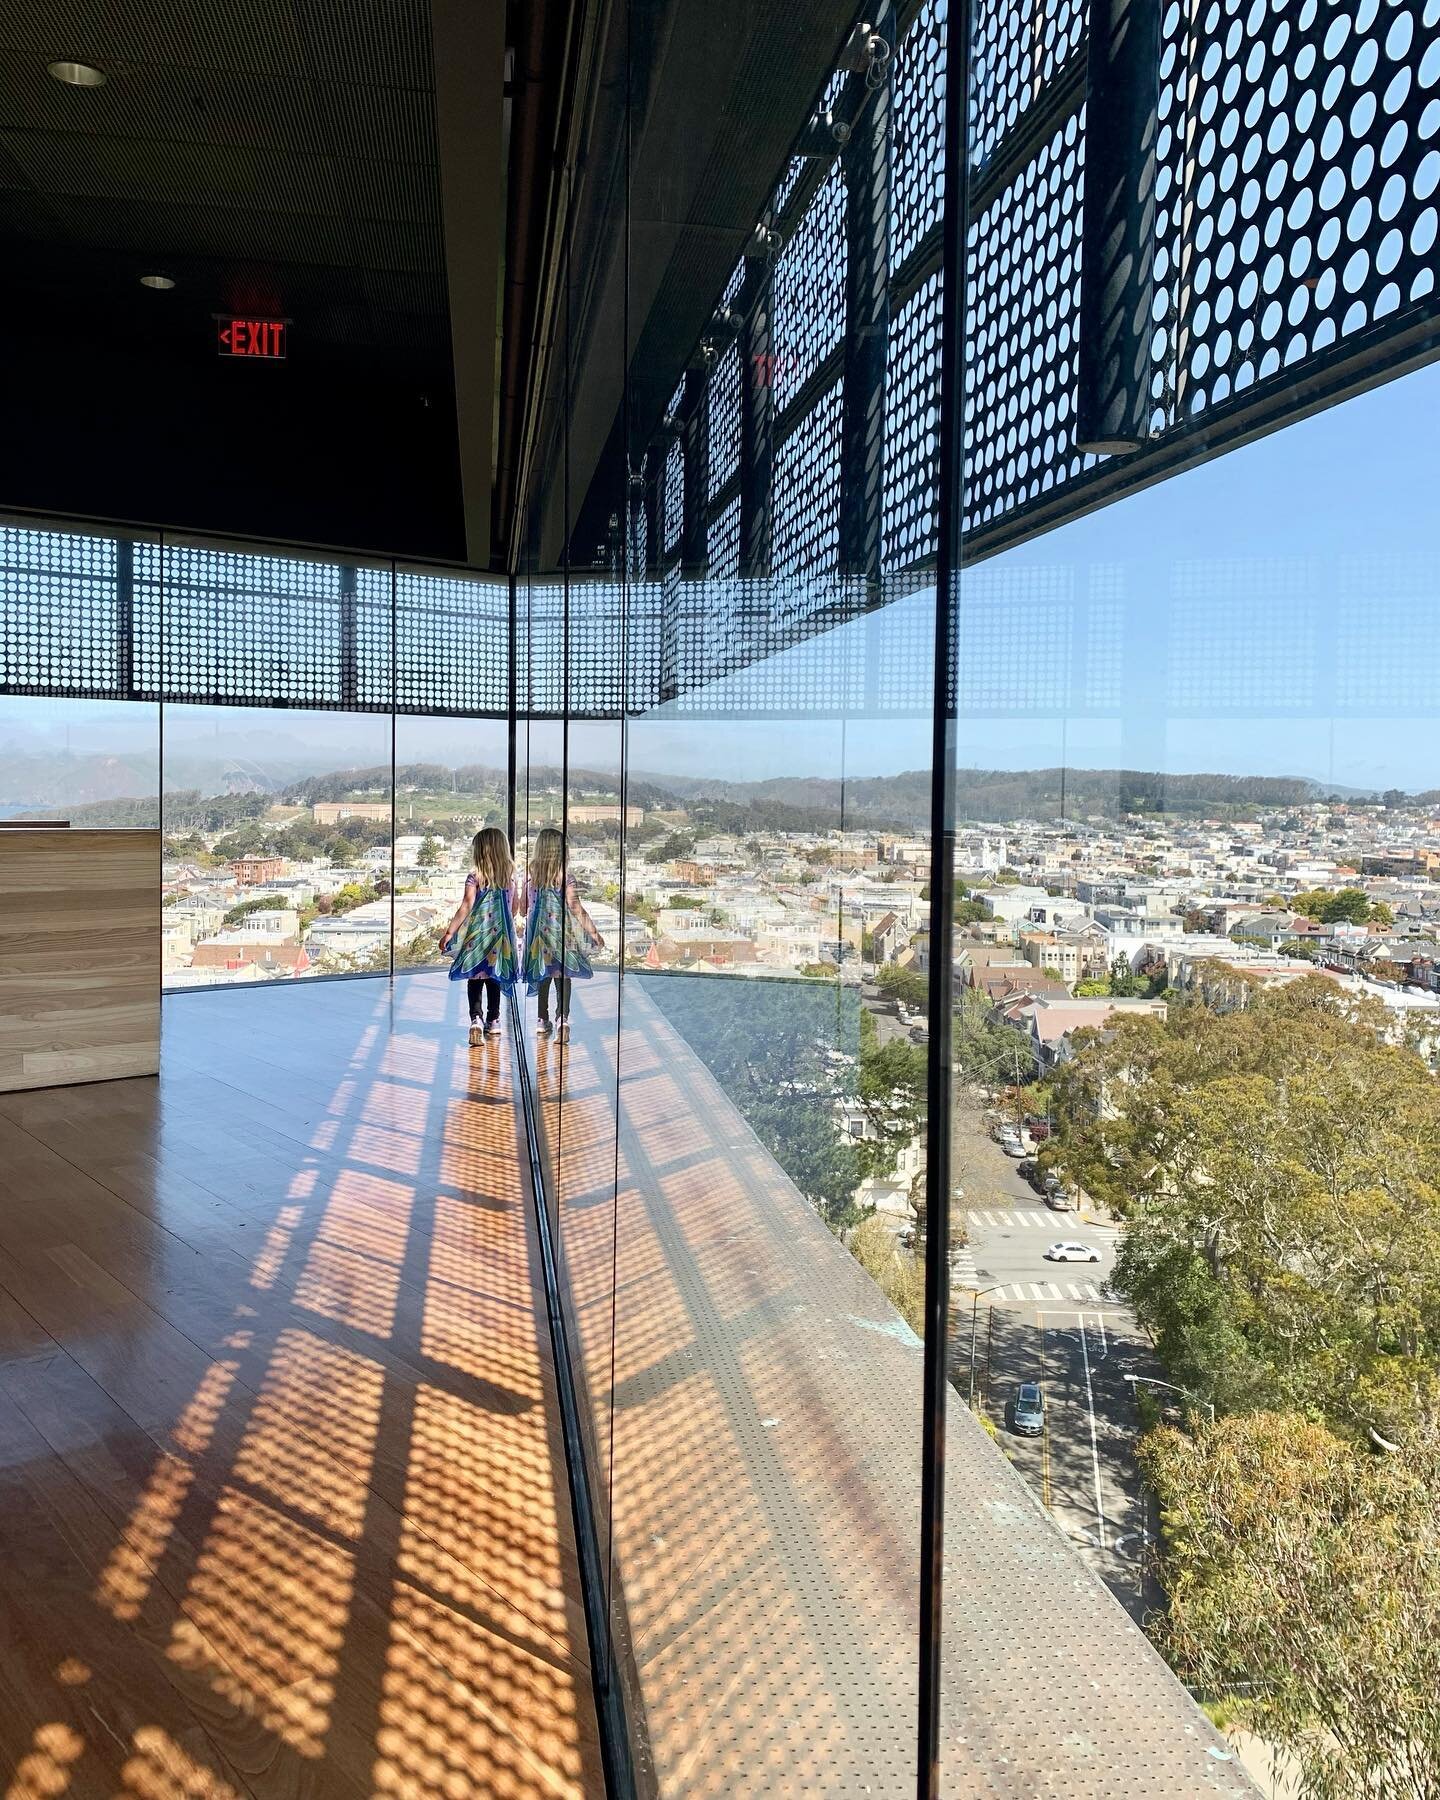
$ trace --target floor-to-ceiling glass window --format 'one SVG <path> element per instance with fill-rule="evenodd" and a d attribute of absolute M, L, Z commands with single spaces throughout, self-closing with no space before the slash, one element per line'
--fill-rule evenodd
<path fill-rule="evenodd" d="M 509 829 L 510 606 L 508 585 L 502 578 L 401 569 L 396 574 L 395 859 L 394 953 L 396 970 L 443 964 L 440 939 L 463 899 L 466 880 L 474 865 L 473 839 L 483 828 Z"/>
<path fill-rule="evenodd" d="M 166 542 L 159 601 L 163 624 L 156 674 L 165 698 L 162 725 L 162 815 L 167 922 L 175 927 L 165 983 L 174 988 L 331 974 L 390 972 L 393 899 L 392 648 L 392 570 L 285 554 Z"/>
<path fill-rule="evenodd" d="M 946 1554 L 944 1787 L 993 1777 L 960 1685 L 1021 1639 L 1045 1646 L 1055 1678 L 1028 1684 L 1037 1728 L 1005 1765 L 1024 1790 L 1090 1791 L 1091 1727 L 1067 1714 L 1077 1667 L 1108 1667 L 1136 1621 L 1226 1734 L 1187 1730 L 1188 1703 L 1158 1661 L 1137 1671 L 1128 1701 L 1158 1725 L 1108 1769 L 1127 1791 L 1191 1791 L 1241 1764 L 1273 1793 L 1420 1792 L 1440 1750 L 1433 1696 L 1437 1187 L 1436 720 L 1435 368 L 1436 10 L 1398 4 L 1093 8 L 1064 9 L 1041 39 L 1007 6 L 973 8 L 965 268 L 964 553 L 956 600 L 954 1072 L 955 1272 Z M 975 1513 L 1014 1499 L 981 1432 L 999 1443 L 1027 1493 L 1009 1536 L 1026 1554 L 1003 1619 L 970 1602 L 996 1551 Z M 1055 1530 L 1083 1569 L 1056 1605 Z"/>
<path fill-rule="evenodd" d="M 710 318 L 650 418 L 627 415 L 624 469 L 592 516 L 610 526 L 568 585 L 564 810 L 575 929 L 592 968 L 573 977 L 569 1044 L 541 1039 L 541 1083 L 561 1081 L 559 1211 L 609 1526 L 611 1648 L 644 1767 L 661 1793 L 754 1791 L 778 1776 L 808 1793 L 913 1792 L 917 1771 L 918 1643 L 932 666 L 935 596 L 940 210 L 930 111 L 944 87 L 936 17 L 884 12 L 848 67 L 832 70 L 814 96 L 805 158 L 780 158 L 747 242 L 716 282 Z M 599 650 L 624 645 L 619 718 Z M 531 825 L 538 797 L 532 722 Z M 657 174 L 636 165 L 636 192 Z"/>
<path fill-rule="evenodd" d="M 152 693 L 143 701 L 136 696 L 154 688 L 140 667 L 157 623 L 156 601 L 159 546 L 151 541 L 108 533 L 46 531 L 18 521 L 0 527 L 0 818 L 64 818 L 77 825 L 101 827 L 156 826 L 159 821 L 159 712 Z"/>

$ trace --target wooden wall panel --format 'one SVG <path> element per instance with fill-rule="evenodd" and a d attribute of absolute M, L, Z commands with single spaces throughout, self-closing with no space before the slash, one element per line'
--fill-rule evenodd
<path fill-rule="evenodd" d="M 160 840 L 158 830 L 0 830 L 0 1092 L 157 1073 L 159 1064 L 160 998 Z"/>

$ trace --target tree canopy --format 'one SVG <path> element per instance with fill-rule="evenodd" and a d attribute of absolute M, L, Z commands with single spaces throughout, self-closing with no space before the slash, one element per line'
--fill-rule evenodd
<path fill-rule="evenodd" d="M 1327 924 L 1341 923 L 1358 924 L 1373 922 L 1385 925 L 1393 924 L 1393 912 L 1382 902 L 1372 902 L 1363 890 L 1352 886 L 1333 891 L 1322 889 L 1308 890 L 1297 894 L 1288 902 L 1292 911 Z"/>
<path fill-rule="evenodd" d="M 928 1009 L 929 993 L 929 981 L 927 976 L 910 967 L 888 962 L 875 975 L 876 986 L 883 992 L 911 1009 L 923 1011 Z"/>
<path fill-rule="evenodd" d="M 1390 1456 L 1367 1455 L 1319 1423 L 1293 1413 L 1260 1411 L 1184 1432 L 1162 1427 L 1142 1439 L 1141 1463 L 1161 1506 L 1169 1606 L 1151 1628 L 1173 1665 L 1206 1693 L 1240 1695 L 1240 1717 L 1268 1741 L 1285 1746 L 1301 1764 L 1306 1794 L 1372 1800 L 1419 1800 L 1433 1795 L 1440 1762 L 1440 1443 L 1432 1424 Z"/>
<path fill-rule="evenodd" d="M 1317 975 L 1252 995 L 1248 1006 L 1218 1015 L 1193 1001 L 1172 1006 L 1167 1019 L 1117 1018 L 1102 1031 L 1077 1034 L 1077 1053 L 1057 1079 L 1057 1105 L 1065 1125 L 1064 1160 L 1082 1187 L 1132 1216 L 1112 1281 L 1150 1331 L 1176 1380 L 1224 1411 L 1268 1406 L 1306 1410 L 1356 1440 L 1373 1430 L 1394 1439 L 1423 1408 L 1440 1402 L 1440 1089 L 1420 1055 L 1386 1041 L 1384 1010 Z"/>

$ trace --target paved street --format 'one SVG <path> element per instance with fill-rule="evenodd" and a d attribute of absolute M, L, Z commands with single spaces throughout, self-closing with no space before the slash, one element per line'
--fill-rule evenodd
<path fill-rule="evenodd" d="M 1051 1212 L 1031 1194 L 1032 1204 L 958 1210 L 956 1216 L 964 1221 L 970 1242 L 957 1249 L 952 1260 L 952 1282 L 957 1289 L 986 1289 L 987 1298 L 998 1304 L 1071 1307 L 1078 1303 L 1108 1311 L 1116 1304 L 1108 1298 L 1104 1283 L 1114 1259 L 1117 1231 L 1083 1222 L 1075 1214 Z M 1042 1255 L 1048 1245 L 1061 1240 L 1081 1242 L 1099 1252 L 1100 1263 L 1050 1263 Z"/>
<path fill-rule="evenodd" d="M 880 991 L 872 982 L 864 981 L 861 985 L 861 1001 L 873 1018 L 877 1031 L 877 1041 L 882 1047 L 894 1039 L 910 1043 L 919 1042 L 914 1036 L 915 1029 L 923 1026 L 923 1020 L 914 1019 L 910 1025 L 902 1024 L 895 1001 Z"/>
<path fill-rule="evenodd" d="M 1072 1213 L 1051 1212 L 994 1143 L 979 1112 L 956 1110 L 956 1141 L 964 1195 L 953 1215 L 967 1230 L 970 1242 L 954 1254 L 952 1368 L 957 1391 L 969 1398 L 974 1337 L 974 1396 L 1000 1430 L 1002 1445 L 1074 1542 L 1137 1620 L 1154 1604 L 1143 1564 L 1149 1520 L 1132 1449 L 1137 1416 L 1126 1374 L 1161 1375 L 1152 1351 L 1127 1311 L 1106 1290 L 1119 1232 Z M 1043 1436 L 1022 1439 L 1010 1427 L 1009 1406 L 1021 1381 L 1039 1381 L 1047 1404 Z M 1059 1239 L 1083 1242 L 1100 1251 L 1100 1264 L 1046 1263 L 1043 1249 Z"/>

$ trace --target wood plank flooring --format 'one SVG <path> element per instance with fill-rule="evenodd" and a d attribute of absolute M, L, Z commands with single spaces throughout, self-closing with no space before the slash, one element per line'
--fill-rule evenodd
<path fill-rule="evenodd" d="M 509 1800 L 604 1793 L 533 1226 L 522 1182 L 507 1040 L 469 1052 L 458 1027 L 458 996 L 442 976 L 197 993 L 167 1001 L 161 1076 L 0 1097 L 0 1799 L 309 1800 L 358 1796 Z"/>

